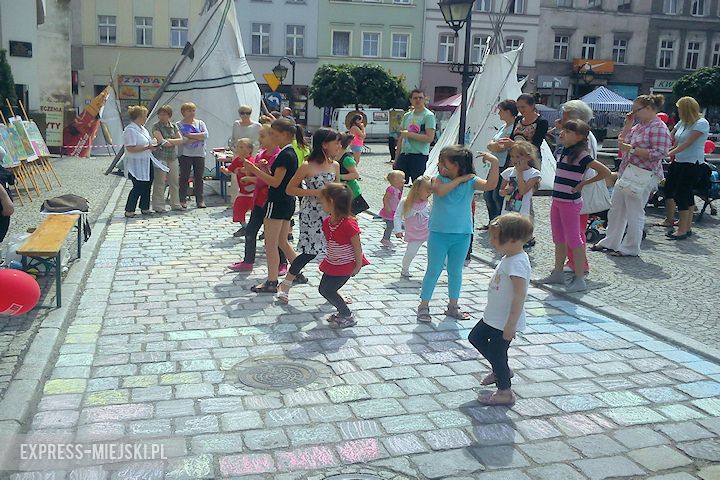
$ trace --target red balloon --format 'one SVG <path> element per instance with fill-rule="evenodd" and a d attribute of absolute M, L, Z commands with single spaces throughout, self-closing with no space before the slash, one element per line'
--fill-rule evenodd
<path fill-rule="evenodd" d="M 20 270 L 8 269 L 2 269 L 0 273 L 0 315 L 20 315 L 29 311 L 36 306 L 40 298 L 41 293 L 40 288 L 36 280 L 30 275 Z"/>
<path fill-rule="evenodd" d="M 704 152 L 705 154 L 709 154 L 713 153 L 716 147 L 715 143 L 714 142 L 710 140 L 706 140 L 705 144 L 704 145 Z"/>
<path fill-rule="evenodd" d="M 669 117 L 667 113 L 663 112 L 659 112 L 658 114 L 657 112 L 657 117 L 663 122 L 667 124 L 669 120 Z"/>

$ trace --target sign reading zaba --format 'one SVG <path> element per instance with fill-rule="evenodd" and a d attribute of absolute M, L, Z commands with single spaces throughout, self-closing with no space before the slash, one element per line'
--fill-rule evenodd
<path fill-rule="evenodd" d="M 32 58 L 32 43 L 30 42 L 15 41 L 9 40 L 9 52 L 10 56 Z"/>

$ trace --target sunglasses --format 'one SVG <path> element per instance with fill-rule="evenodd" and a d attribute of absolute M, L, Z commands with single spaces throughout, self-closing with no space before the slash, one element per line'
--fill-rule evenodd
<path fill-rule="evenodd" d="M 251 115 L 251 112 L 245 111 L 241 111 L 240 113 L 239 111 L 240 115 Z"/>
<path fill-rule="evenodd" d="M 646 108 L 648 108 L 648 106 L 643 106 L 637 109 L 633 110 L 633 113 L 636 113 Z"/>

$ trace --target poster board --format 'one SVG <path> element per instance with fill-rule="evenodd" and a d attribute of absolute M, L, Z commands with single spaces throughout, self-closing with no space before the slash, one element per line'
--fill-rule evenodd
<path fill-rule="evenodd" d="M 10 138 L 9 129 L 4 125 L 0 124 L 0 143 L 3 147 L 6 152 L 5 158 L 3 160 L 2 165 L 5 167 L 9 167 L 21 164 L 20 163 L 14 141 Z"/>
<path fill-rule="evenodd" d="M 27 161 L 33 161 L 38 159 L 38 156 L 35 151 L 27 133 L 24 122 L 21 120 L 17 120 L 12 123 L 13 127 L 17 133 L 17 135 L 20 140 L 25 151 Z"/>
<path fill-rule="evenodd" d="M 6 130 L 7 139 L 7 143 L 11 145 L 14 152 L 15 158 L 15 164 L 19 164 L 22 160 L 23 161 L 27 160 L 27 154 L 24 146 L 18 134 L 16 129 L 12 127 L 7 127 Z"/>
<path fill-rule="evenodd" d="M 64 113 L 64 104 L 55 102 L 42 102 L 40 108 L 41 112 L 46 113 L 46 137 L 45 142 L 46 146 L 55 147 L 62 147 L 63 143 Z"/>
<path fill-rule="evenodd" d="M 43 137 L 34 121 L 30 120 L 31 121 L 24 121 L 23 123 L 28 137 L 35 153 L 37 155 L 40 157 L 49 157 L 50 153 Z"/>

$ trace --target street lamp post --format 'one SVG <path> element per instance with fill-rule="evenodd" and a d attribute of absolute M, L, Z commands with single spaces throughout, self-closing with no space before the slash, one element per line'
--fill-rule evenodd
<path fill-rule="evenodd" d="M 288 68 L 281 63 L 285 60 L 290 64 L 292 70 L 291 73 L 291 83 L 289 99 L 290 103 L 294 106 L 294 98 L 295 76 L 295 70 L 296 62 L 288 57 L 284 56 L 279 59 L 277 64 L 272 70 L 275 77 L 282 83 L 286 77 L 288 72 Z"/>
<path fill-rule="evenodd" d="M 445 20 L 449 27 L 454 30 L 457 39 L 458 35 L 458 31 L 465 26 L 465 38 L 463 63 L 461 65 L 453 64 L 450 68 L 451 71 L 462 74 L 461 87 L 460 122 L 458 138 L 458 142 L 461 146 L 465 144 L 466 127 L 467 91 L 473 74 L 477 72 L 477 67 L 470 64 L 471 36 L 472 8 L 475 0 L 441 0 L 438 4 Z"/>

